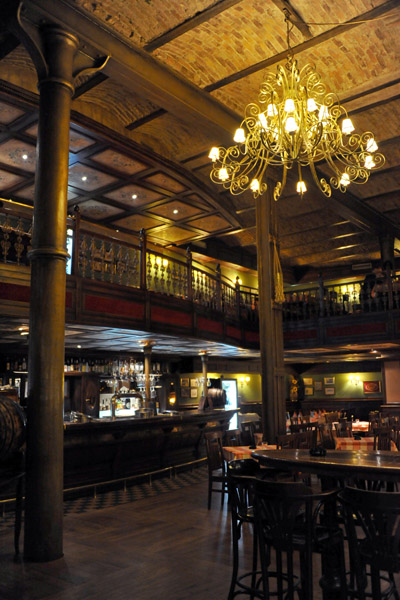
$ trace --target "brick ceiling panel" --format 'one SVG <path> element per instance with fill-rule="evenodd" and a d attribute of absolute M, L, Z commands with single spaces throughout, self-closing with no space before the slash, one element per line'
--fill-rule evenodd
<path fill-rule="evenodd" d="M 30 144 L 17 139 L 12 139 L 0 144 L 0 163 L 28 171 L 31 173 L 35 173 L 36 163 L 36 148 Z"/>
<path fill-rule="evenodd" d="M 187 190 L 186 186 L 180 182 L 166 174 L 160 172 L 145 178 L 142 180 L 145 182 L 174 193 L 179 193 L 183 192 Z"/>
<path fill-rule="evenodd" d="M 25 179 L 25 178 L 19 175 L 14 174 L 7 171 L 3 170 L 0 169 L 0 186 L 2 189 L 6 189 L 16 184 L 21 183 L 26 180 Z"/>
<path fill-rule="evenodd" d="M 229 228 L 231 227 L 229 222 L 225 219 L 218 215 L 212 215 L 204 217 L 195 219 L 190 221 L 190 225 L 197 228 L 209 233 L 218 231 Z"/>
<path fill-rule="evenodd" d="M 170 243 L 186 243 L 200 236 L 195 232 L 174 226 L 172 226 L 167 229 L 158 228 L 149 232 L 149 236 L 158 241 L 166 244 L 167 245 Z"/>
<path fill-rule="evenodd" d="M 286 46 L 286 27 L 282 13 L 271 3 L 262 2 L 258 0 L 246 0 L 245 11 L 242 1 L 154 52 L 155 56 L 165 64 L 179 72 L 193 83 L 202 88 L 249 66 L 255 62 L 263 60 L 284 50 Z M 302 35 L 294 30 L 293 39 L 296 43 L 302 41 Z M 177 60 L 180 56 L 185 56 L 185 61 Z"/>
<path fill-rule="evenodd" d="M 104 22 L 118 34 L 133 44 L 141 46 L 155 37 L 159 36 L 202 11 L 215 4 L 215 0 L 197 0 L 189 2 L 182 2 L 178 0 L 150 0 L 107 0 L 95 1 L 89 0 L 74 0 L 75 4 L 92 14 L 97 19 Z"/>

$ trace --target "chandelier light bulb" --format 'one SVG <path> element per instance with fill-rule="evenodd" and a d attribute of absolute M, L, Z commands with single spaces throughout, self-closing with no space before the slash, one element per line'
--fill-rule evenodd
<path fill-rule="evenodd" d="M 373 158 L 371 155 L 367 155 L 365 158 L 365 162 L 364 164 L 365 168 L 370 169 L 372 169 L 375 165 L 375 161 L 374 163 Z"/>
<path fill-rule="evenodd" d="M 317 106 L 315 101 L 314 98 L 308 98 L 307 101 L 307 111 L 309 112 L 313 112 L 317 110 Z"/>
<path fill-rule="evenodd" d="M 218 176 L 221 181 L 227 181 L 229 178 L 229 176 L 226 168 L 220 168 L 219 171 Z"/>
<path fill-rule="evenodd" d="M 291 98 L 287 98 L 289 99 L 286 99 L 284 107 L 285 112 L 290 113 L 294 112 L 295 110 L 295 104 L 293 99 Z"/>
<path fill-rule="evenodd" d="M 369 139 L 366 145 L 366 149 L 367 151 L 372 153 L 377 151 L 378 150 L 378 146 L 374 138 L 373 137 Z"/>
<path fill-rule="evenodd" d="M 296 189 L 297 193 L 302 194 L 306 192 L 307 190 L 306 186 L 304 181 L 299 181 L 298 180 Z"/>
<path fill-rule="evenodd" d="M 285 129 L 287 133 L 293 133 L 298 130 L 298 126 L 294 117 L 288 117 L 285 124 Z"/>
<path fill-rule="evenodd" d="M 234 141 L 237 143 L 244 143 L 246 140 L 245 133 L 243 128 L 238 128 L 235 133 L 234 137 Z"/>
<path fill-rule="evenodd" d="M 275 104 L 270 103 L 267 107 L 267 116 L 270 117 L 276 116 L 278 113 L 277 106 L 276 108 Z"/>
<path fill-rule="evenodd" d="M 349 134 L 353 132 L 355 128 L 354 127 L 352 122 L 350 118 L 346 118 L 343 120 L 342 127 L 342 133 L 347 134 Z"/>
<path fill-rule="evenodd" d="M 216 147 L 212 147 L 208 156 L 212 161 L 213 162 L 217 162 L 215 161 L 219 160 L 219 149 Z"/>
<path fill-rule="evenodd" d="M 350 183 L 350 178 L 348 174 L 347 173 L 343 173 L 342 175 L 339 183 L 344 186 L 348 186 Z"/>
<path fill-rule="evenodd" d="M 253 192 L 258 192 L 259 190 L 259 182 L 256 178 L 251 181 L 250 188 Z"/>

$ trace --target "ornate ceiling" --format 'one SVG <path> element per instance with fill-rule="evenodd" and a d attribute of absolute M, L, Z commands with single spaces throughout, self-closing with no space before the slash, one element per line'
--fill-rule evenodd
<path fill-rule="evenodd" d="M 225 0 L 151 1 L 25 0 L 27 20 L 53 22 L 75 31 L 88 52 L 110 57 L 105 68 L 89 77 L 78 78 L 72 108 L 69 191 L 69 206 L 78 205 L 84 218 L 131 234 L 144 228 L 151 240 L 162 245 L 185 246 L 210 239 L 254 257 L 256 251 L 254 202 L 251 193 L 233 197 L 210 183 L 208 150 L 214 143 L 229 143 L 232 131 L 240 121 L 246 103 L 256 99 L 264 71 L 284 63 L 288 52 L 283 9 L 289 9 L 294 26 L 289 40 L 299 63 L 313 62 L 329 89 L 337 93 L 359 132 L 372 129 L 386 158 L 386 167 L 372 175 L 367 185 L 351 186 L 345 194 L 336 191 L 328 200 L 307 180 L 308 191 L 301 200 L 290 181 L 278 205 L 281 257 L 287 282 L 308 274 L 348 268 L 352 265 L 380 259 L 378 236 L 387 230 L 396 237 L 400 232 L 400 153 L 399 148 L 400 92 L 400 7 L 398 1 L 358 0 L 337 2 L 332 6 L 323 1 L 300 0 Z M 0 49 L 0 196 L 33 204 L 37 110 L 36 72 L 26 50 L 3 24 Z"/>

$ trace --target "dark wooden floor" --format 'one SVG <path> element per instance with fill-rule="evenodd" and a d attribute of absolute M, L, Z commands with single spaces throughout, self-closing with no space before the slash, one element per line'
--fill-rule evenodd
<path fill-rule="evenodd" d="M 209 512 L 206 507 L 207 481 L 201 476 L 200 481 L 183 487 L 124 503 L 108 507 L 94 510 L 92 501 L 82 500 L 67 508 L 64 525 L 64 558 L 50 563 L 38 564 L 13 561 L 13 530 L 11 524 L 0 524 L 0 600 L 226 600 L 231 576 L 230 523 L 227 507 L 220 509 L 220 496 L 214 494 L 212 508 Z M 244 531 L 243 548 L 247 560 L 250 556 L 251 541 L 249 532 Z M 318 559 L 315 563 L 315 600 L 321 600 L 318 590 L 319 566 Z"/>

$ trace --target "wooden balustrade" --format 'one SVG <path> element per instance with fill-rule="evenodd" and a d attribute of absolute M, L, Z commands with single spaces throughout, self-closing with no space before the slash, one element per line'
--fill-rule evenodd
<path fill-rule="evenodd" d="M 222 276 L 219 265 L 214 271 L 204 268 L 193 262 L 190 249 L 182 259 L 159 252 L 148 244 L 145 232 L 141 231 L 137 243 L 131 243 L 118 238 L 114 232 L 99 233 L 82 221 L 78 209 L 73 216 L 68 218 L 67 226 L 74 230 L 74 238 L 71 275 L 131 287 L 190 300 L 209 309 L 221 311 L 228 317 L 258 323 L 258 290 L 235 283 Z M 289 321 L 322 318 L 400 308 L 400 277 L 388 275 L 381 283 L 356 280 L 342 284 L 328 285 L 319 284 L 307 289 L 286 291 L 283 306 L 283 321 Z M 24 266 L 29 264 L 27 256 L 31 246 L 32 226 L 32 208 L 5 201 L 0 210 L 0 261 Z"/>

